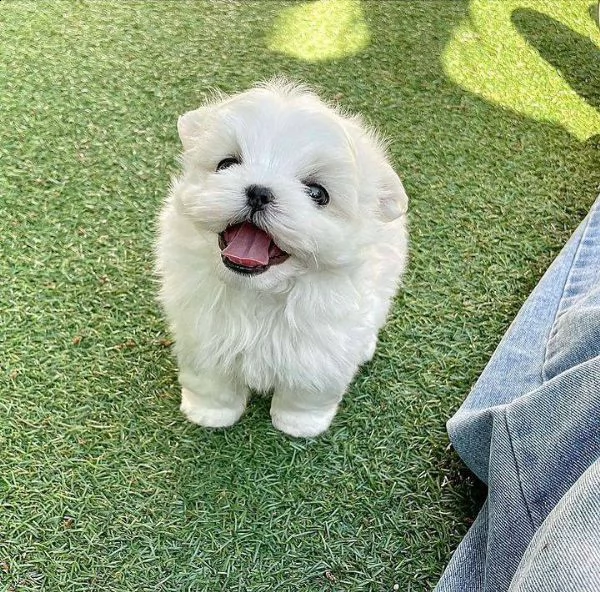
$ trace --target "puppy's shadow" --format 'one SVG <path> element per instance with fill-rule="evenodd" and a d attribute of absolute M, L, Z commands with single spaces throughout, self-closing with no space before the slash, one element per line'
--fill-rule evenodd
<path fill-rule="evenodd" d="M 600 108 L 600 49 L 589 39 L 579 34 L 560 22 L 546 15 L 531 9 L 516 9 L 512 15 L 512 21 L 517 29 L 530 45 L 535 48 L 543 59 L 554 67 L 575 91 L 592 106 L 596 109 Z M 593 5 L 590 10 L 597 19 L 597 12 L 593 13 Z"/>

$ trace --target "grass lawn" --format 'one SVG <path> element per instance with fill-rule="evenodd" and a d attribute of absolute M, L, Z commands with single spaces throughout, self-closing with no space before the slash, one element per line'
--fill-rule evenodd
<path fill-rule="evenodd" d="M 357 591 L 430 591 L 475 514 L 482 495 L 449 447 L 444 422 L 457 409 L 521 303 L 594 200 L 600 179 L 598 154 L 600 89 L 597 82 L 599 36 L 589 10 L 590 0 L 288 1 L 54 2 L 1 1 L 0 7 L 0 591 Z M 179 412 L 175 364 L 169 349 L 169 334 L 155 301 L 152 248 L 156 214 L 177 166 L 176 117 L 199 104 L 211 88 L 235 92 L 278 73 L 306 82 L 347 109 L 361 113 L 390 138 L 392 158 L 411 198 L 411 265 L 374 360 L 358 375 L 328 435 L 314 441 L 292 440 L 271 428 L 267 399 L 256 399 L 239 425 L 227 431 L 207 431 L 184 422 Z"/>

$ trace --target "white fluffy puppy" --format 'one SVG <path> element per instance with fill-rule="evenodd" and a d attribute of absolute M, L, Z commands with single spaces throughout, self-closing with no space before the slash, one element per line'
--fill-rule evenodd
<path fill-rule="evenodd" d="M 275 81 L 187 113 L 178 120 L 178 130 L 183 146 L 183 173 L 174 182 L 161 214 L 157 256 L 162 286 L 160 296 L 174 333 L 182 390 L 182 410 L 190 421 L 208 427 L 232 426 L 245 411 L 250 390 L 272 393 L 271 415 L 274 427 L 292 436 L 313 437 L 328 429 L 344 393 L 361 363 L 370 360 L 407 258 L 406 210 L 408 201 L 402 183 L 389 164 L 380 140 L 357 119 L 344 117 L 302 87 Z"/>

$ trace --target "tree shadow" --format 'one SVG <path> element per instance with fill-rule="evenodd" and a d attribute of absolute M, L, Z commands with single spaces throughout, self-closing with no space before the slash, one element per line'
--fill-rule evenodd
<path fill-rule="evenodd" d="M 542 58 L 556 69 L 572 88 L 594 108 L 600 108 L 600 93 L 598 93 L 598 82 L 600 78 L 600 52 L 597 46 L 589 39 L 574 31 L 562 23 L 546 15 L 534 10 L 524 8 L 515 10 L 512 15 L 512 22 L 520 33 L 532 47 L 536 49 Z"/>
<path fill-rule="evenodd" d="M 600 29 L 600 2 L 592 4 L 591 4 L 588 9 L 589 14 L 591 18 Z"/>

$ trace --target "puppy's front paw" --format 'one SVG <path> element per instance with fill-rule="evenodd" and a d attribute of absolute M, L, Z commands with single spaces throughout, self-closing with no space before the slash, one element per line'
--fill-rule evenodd
<path fill-rule="evenodd" d="M 218 428 L 229 427 L 237 422 L 245 410 L 245 401 L 228 401 L 227 404 L 208 398 L 202 397 L 184 387 L 182 390 L 182 399 L 180 409 L 190 422 L 206 427 L 213 428 Z"/>
<path fill-rule="evenodd" d="M 337 411 L 337 404 L 332 407 L 324 409 L 310 410 L 286 409 L 271 407 L 271 414 L 273 426 L 277 429 L 293 437 L 311 438 L 319 435 L 326 431 L 330 425 Z"/>

